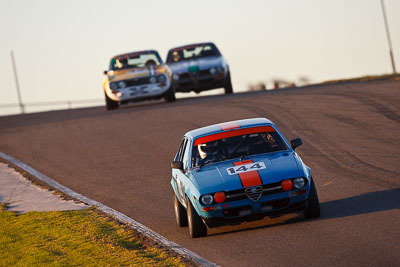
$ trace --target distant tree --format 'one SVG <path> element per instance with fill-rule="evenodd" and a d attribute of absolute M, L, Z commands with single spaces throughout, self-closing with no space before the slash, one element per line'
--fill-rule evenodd
<path fill-rule="evenodd" d="M 287 88 L 299 86 L 304 86 L 310 84 L 311 80 L 312 79 L 308 76 L 306 75 L 302 75 L 298 77 L 296 82 L 285 79 L 279 77 L 275 77 L 270 80 L 272 84 L 272 89 Z M 249 92 L 250 91 L 257 91 L 268 90 L 267 87 L 267 82 L 259 81 L 260 82 L 253 83 L 249 83 L 247 87 Z"/>
<path fill-rule="evenodd" d="M 261 82 L 258 82 L 254 84 L 249 84 L 248 87 L 248 91 L 258 91 L 267 90 L 266 85 L 265 83 L 260 81 Z"/>
<path fill-rule="evenodd" d="M 260 91 L 262 90 L 266 90 L 266 84 L 263 82 L 258 82 L 256 85 L 256 89 Z"/>
<path fill-rule="evenodd" d="M 306 75 L 302 75 L 298 77 L 297 80 L 299 84 L 299 85 L 303 86 L 307 85 L 311 83 L 311 78 Z"/>
<path fill-rule="evenodd" d="M 273 80 L 272 81 L 274 86 L 273 87 L 274 89 L 290 87 L 294 87 L 296 85 L 292 82 L 281 78 L 273 78 Z"/>
<path fill-rule="evenodd" d="M 247 89 L 248 87 L 248 91 L 255 91 L 255 85 L 250 83 L 249 85 L 248 83 Z"/>

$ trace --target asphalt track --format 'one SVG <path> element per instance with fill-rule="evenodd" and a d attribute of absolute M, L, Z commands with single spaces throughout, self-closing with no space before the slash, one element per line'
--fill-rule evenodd
<path fill-rule="evenodd" d="M 131 217 L 171 240 L 190 249 L 205 258 L 223 266 L 286 266 L 291 265 L 340 266 L 344 265 L 367 266 L 400 266 L 400 82 L 394 81 L 335 85 L 237 94 L 230 96 L 211 96 L 179 100 L 175 103 L 149 102 L 127 106 L 112 112 L 106 112 L 103 107 L 0 117 L 0 150 L 30 165 L 39 171 L 77 192 L 107 205 Z M 206 238 L 190 239 L 187 228 L 178 228 L 175 222 L 170 184 L 170 163 L 185 131 L 215 123 L 253 117 L 266 117 L 274 121 L 289 140 L 301 136 L 304 145 L 297 149 L 304 162 L 311 167 L 321 202 L 322 215 L 319 219 L 307 220 L 301 215 L 292 215 L 234 226 L 212 229 Z"/>

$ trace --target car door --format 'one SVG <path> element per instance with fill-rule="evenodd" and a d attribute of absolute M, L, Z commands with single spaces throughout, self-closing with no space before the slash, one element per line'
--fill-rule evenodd
<path fill-rule="evenodd" d="M 181 143 L 180 149 L 179 150 L 174 160 L 174 161 L 178 161 L 182 162 L 183 168 L 183 170 L 177 169 L 172 169 L 172 174 L 175 181 L 178 194 L 178 198 L 180 199 L 181 203 L 185 205 L 185 183 L 187 180 L 186 174 L 188 167 L 188 160 L 189 142 L 188 138 L 184 137 Z"/>

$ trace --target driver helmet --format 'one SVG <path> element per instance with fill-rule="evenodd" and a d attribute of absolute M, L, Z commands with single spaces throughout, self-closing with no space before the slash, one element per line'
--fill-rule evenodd
<path fill-rule="evenodd" d="M 218 151 L 218 145 L 217 141 L 214 141 L 206 143 L 202 144 L 199 144 L 198 147 L 199 154 L 202 160 L 213 155 L 216 155 Z"/>
<path fill-rule="evenodd" d="M 179 51 L 173 51 L 172 56 L 173 54 L 173 61 L 175 62 L 179 61 L 180 57 L 179 53 L 177 52 Z"/>
<path fill-rule="evenodd" d="M 147 66 L 152 65 L 156 65 L 158 64 L 154 61 L 156 60 L 150 59 L 148 60 L 147 60 L 145 64 Z"/>

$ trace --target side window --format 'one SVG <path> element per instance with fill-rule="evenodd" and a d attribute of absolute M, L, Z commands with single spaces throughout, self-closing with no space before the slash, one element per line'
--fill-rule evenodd
<path fill-rule="evenodd" d="M 180 145 L 179 149 L 175 157 L 174 161 L 182 161 L 184 149 L 186 144 L 187 140 L 186 138 L 183 138 Z"/>
<path fill-rule="evenodd" d="M 182 150 L 180 152 L 179 157 L 179 161 L 183 161 L 183 155 L 184 155 L 187 142 L 187 138 L 183 138 L 182 143 Z"/>
<path fill-rule="evenodd" d="M 190 142 L 187 140 L 184 152 L 183 153 L 183 160 L 182 158 L 183 166 L 183 171 L 186 172 L 188 167 L 189 154 L 190 148 Z"/>

